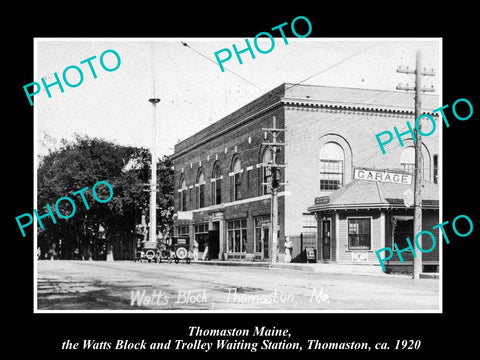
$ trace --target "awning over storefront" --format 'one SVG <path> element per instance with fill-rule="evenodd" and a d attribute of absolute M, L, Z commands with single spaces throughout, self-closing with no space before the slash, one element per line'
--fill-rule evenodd
<path fill-rule="evenodd" d="M 314 204 L 308 208 L 308 212 L 343 209 L 367 209 L 374 208 L 383 209 L 406 208 L 404 201 L 404 195 L 408 188 L 413 192 L 413 185 L 355 179 L 345 186 L 333 192 L 328 196 L 317 197 Z M 422 208 L 427 209 L 439 209 L 439 185 L 426 181 L 422 181 Z"/>

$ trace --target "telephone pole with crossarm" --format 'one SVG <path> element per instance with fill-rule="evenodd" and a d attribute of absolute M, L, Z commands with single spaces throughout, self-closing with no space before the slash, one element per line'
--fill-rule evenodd
<path fill-rule="evenodd" d="M 271 223 L 272 229 L 270 237 L 271 237 L 271 260 L 272 264 L 277 263 L 278 249 L 278 232 L 279 228 L 278 219 L 278 190 L 280 186 L 284 186 L 286 184 L 280 182 L 280 168 L 285 168 L 285 165 L 277 164 L 277 151 L 279 151 L 279 147 L 286 145 L 277 141 L 277 137 L 281 132 L 285 132 L 286 129 L 277 128 L 276 123 L 276 117 L 273 115 L 273 124 L 272 128 L 262 128 L 262 130 L 271 134 L 272 138 L 272 142 L 265 142 L 261 144 L 268 147 L 272 150 L 272 161 L 267 163 L 262 163 L 263 167 L 271 170 L 271 182 L 266 183 L 262 182 L 262 185 L 271 187 Z"/>
<path fill-rule="evenodd" d="M 422 231 L 422 197 L 421 190 L 422 186 L 423 170 L 422 139 L 421 133 L 421 119 L 416 127 L 414 134 L 416 139 L 414 148 L 415 150 L 414 188 L 414 226 L 413 233 L 414 239 L 411 239 L 414 251 L 413 256 L 413 279 L 419 279 L 422 272 L 422 251 L 417 251 L 417 242 L 414 237 Z M 415 120 L 422 114 L 421 105 L 421 92 L 431 92 L 435 91 L 433 87 L 425 88 L 421 88 L 421 76 L 435 76 L 434 70 L 428 71 L 425 69 L 421 70 L 421 53 L 419 49 L 416 54 L 416 70 L 398 67 L 397 72 L 411 74 L 415 74 L 415 87 L 401 85 L 397 86 L 397 90 L 415 91 Z M 421 247 L 421 236 L 418 239 L 418 246 Z"/>

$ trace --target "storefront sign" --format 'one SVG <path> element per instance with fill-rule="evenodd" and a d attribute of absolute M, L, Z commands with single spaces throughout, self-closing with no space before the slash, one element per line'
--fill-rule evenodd
<path fill-rule="evenodd" d="M 354 179 L 370 180 L 375 181 L 388 182 L 402 184 L 412 184 L 412 180 L 413 176 L 411 174 L 397 173 L 390 172 L 386 171 L 382 171 L 362 169 L 357 169 L 357 167 L 354 171 Z"/>
<path fill-rule="evenodd" d="M 305 249 L 307 261 L 311 260 L 315 260 L 315 249 L 312 247 L 308 247 Z"/>
<path fill-rule="evenodd" d="M 177 214 L 177 219 L 180 220 L 193 220 L 193 212 L 191 211 L 178 211 Z"/>
<path fill-rule="evenodd" d="M 316 205 L 323 204 L 328 204 L 330 200 L 329 196 L 321 196 L 323 197 L 319 197 L 315 198 L 315 203 Z"/>
<path fill-rule="evenodd" d="M 366 253 L 356 252 L 352 252 L 351 254 L 351 258 L 352 262 L 365 262 L 368 260 L 368 256 Z"/>

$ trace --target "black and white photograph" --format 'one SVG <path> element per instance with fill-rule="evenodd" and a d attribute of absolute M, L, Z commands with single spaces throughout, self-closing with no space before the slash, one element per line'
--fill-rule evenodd
<path fill-rule="evenodd" d="M 406 249 L 415 238 L 414 193 L 421 196 L 420 229 L 430 229 L 439 223 L 441 172 L 441 98 L 441 39 L 356 39 L 288 38 L 265 36 L 253 39 L 36 39 L 36 78 L 41 78 L 38 95 L 31 95 L 36 107 L 37 194 L 36 249 L 37 311 L 270 311 L 406 311 L 433 312 L 441 310 L 441 270 L 439 229 L 431 230 L 434 238 L 423 236 L 421 248 Z M 417 60 L 425 74 L 419 114 L 413 85 Z M 420 172 L 416 174 L 416 151 L 422 155 Z M 419 173 L 421 192 L 417 192 L 414 179 Z M 415 115 L 428 115 L 415 124 Z"/>

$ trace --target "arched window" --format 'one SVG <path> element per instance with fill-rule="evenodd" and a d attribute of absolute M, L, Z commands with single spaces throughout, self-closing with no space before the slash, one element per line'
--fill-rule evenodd
<path fill-rule="evenodd" d="M 181 191 L 179 192 L 180 196 L 180 211 L 186 211 L 186 206 L 187 190 L 187 186 L 186 181 L 183 177 L 180 182 L 180 189 Z"/>
<path fill-rule="evenodd" d="M 265 164 L 272 163 L 272 150 L 268 148 L 265 150 L 263 154 L 262 161 L 263 164 L 262 169 L 262 181 L 264 184 L 271 183 L 272 179 L 272 176 L 271 167 L 265 166 Z M 263 185 L 262 188 L 263 188 L 262 195 L 269 194 L 271 193 L 271 187 L 267 185 Z"/>
<path fill-rule="evenodd" d="M 240 159 L 237 157 L 234 161 L 232 166 L 233 178 L 233 200 L 236 201 L 241 199 L 242 198 L 241 187 L 241 175 L 242 171 Z"/>
<path fill-rule="evenodd" d="M 400 163 L 403 169 L 407 172 L 414 175 L 415 173 L 415 149 L 412 145 L 403 149 L 400 155 Z M 422 178 L 425 180 L 430 180 L 430 161 L 428 152 L 424 147 L 422 150 L 423 157 L 423 161 Z"/>
<path fill-rule="evenodd" d="M 343 186 L 344 176 L 344 152 L 341 146 L 333 142 L 327 142 L 320 150 L 320 191 L 333 191 Z"/>
<path fill-rule="evenodd" d="M 407 172 L 411 174 L 414 174 L 415 166 L 415 151 L 414 147 L 407 147 L 401 152 L 400 159 L 400 163 L 403 169 Z"/>
<path fill-rule="evenodd" d="M 222 191 L 221 184 L 222 186 L 222 176 L 220 167 L 218 163 L 214 166 L 214 167 L 212 175 L 212 204 L 215 205 L 221 204 L 222 199 L 221 195 Z"/>
<path fill-rule="evenodd" d="M 205 205 L 205 182 L 204 175 L 202 170 L 200 170 L 197 177 L 197 183 L 195 184 L 196 190 L 196 202 L 197 208 L 203 208 Z"/>

